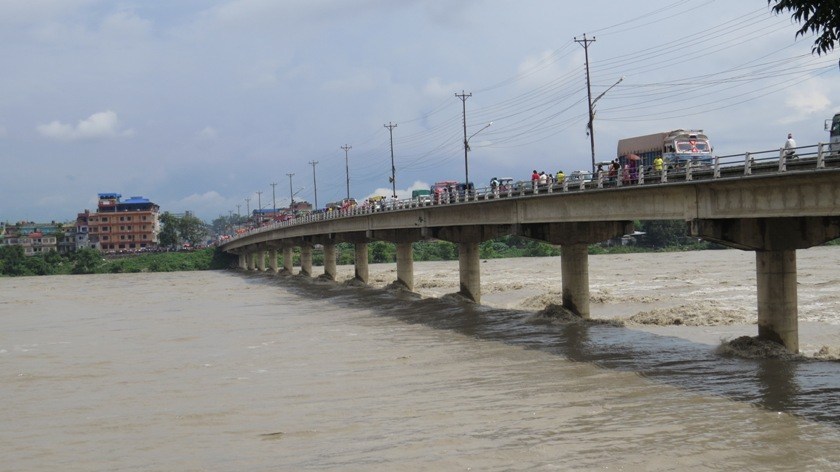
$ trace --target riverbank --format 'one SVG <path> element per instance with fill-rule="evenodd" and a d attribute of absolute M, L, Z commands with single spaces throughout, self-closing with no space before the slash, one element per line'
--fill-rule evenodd
<path fill-rule="evenodd" d="M 674 336 L 713 346 L 744 336 L 755 336 L 757 332 L 755 253 L 731 249 L 725 250 L 595 255 L 589 257 L 591 317 L 595 320 L 620 320 L 630 329 L 637 329 L 665 336 Z M 840 276 L 836 269 L 840 264 L 840 246 L 826 246 L 797 251 L 800 352 L 812 357 L 822 350 L 837 353 L 840 349 Z M 552 304 L 561 305 L 560 257 L 482 259 L 481 276 L 482 304 L 493 307 L 537 312 Z M 458 261 L 414 262 L 415 291 L 425 297 L 438 297 L 459 291 Z M 396 264 L 386 263 L 369 265 L 369 286 L 383 288 L 396 280 Z M 337 279 L 341 282 L 352 279 L 354 271 L 352 264 L 337 267 Z"/>

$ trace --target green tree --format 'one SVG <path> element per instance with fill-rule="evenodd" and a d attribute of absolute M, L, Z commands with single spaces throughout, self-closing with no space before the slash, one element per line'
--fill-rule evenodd
<path fill-rule="evenodd" d="M 159 218 L 161 225 L 161 231 L 159 235 L 159 242 L 161 246 L 168 247 L 177 246 L 179 245 L 178 222 L 178 218 L 174 215 L 168 212 L 164 212 Z"/>
<path fill-rule="evenodd" d="M 396 252 L 394 243 L 389 243 L 382 241 L 376 241 L 369 244 L 369 254 L 371 262 L 376 263 L 391 262 L 395 261 L 395 254 Z"/>
<path fill-rule="evenodd" d="M 72 269 L 72 273 L 77 274 L 87 274 L 96 273 L 98 268 L 102 262 L 101 254 L 96 249 L 84 248 L 77 251 L 74 256 L 74 264 Z"/>
<path fill-rule="evenodd" d="M 193 246 L 203 243 L 208 234 L 207 228 L 204 222 L 198 218 L 190 214 L 188 214 L 178 220 L 178 232 L 181 240 L 188 242 Z"/>
<path fill-rule="evenodd" d="M 643 244 L 648 247 L 658 248 L 679 246 L 685 244 L 687 239 L 687 227 L 685 222 L 680 220 L 657 220 L 655 221 L 643 221 L 641 225 L 645 235 Z"/>
<path fill-rule="evenodd" d="M 27 275 L 27 269 L 25 261 L 26 257 L 22 246 L 14 245 L 5 245 L 0 247 L 0 272 L 4 275 L 10 275 L 14 276 L 21 275 Z"/>
<path fill-rule="evenodd" d="M 812 47 L 812 53 L 822 54 L 831 52 L 840 42 L 840 2 L 836 0 L 767 0 L 774 13 L 780 14 L 786 11 L 791 12 L 792 19 L 800 23 L 801 27 L 796 33 L 796 37 L 805 35 L 810 32 L 817 36 Z"/>

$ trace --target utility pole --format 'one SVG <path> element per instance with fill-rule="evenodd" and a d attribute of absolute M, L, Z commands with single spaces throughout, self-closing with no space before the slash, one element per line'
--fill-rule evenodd
<path fill-rule="evenodd" d="M 261 203 L 261 195 L 262 191 L 257 191 L 258 199 L 258 208 L 257 210 L 259 222 L 262 223 L 262 216 L 261 212 L 262 208 Z"/>
<path fill-rule="evenodd" d="M 277 184 L 278 183 L 271 183 L 272 189 L 273 208 L 272 213 L 272 218 L 274 218 L 276 213 L 276 205 L 275 188 Z"/>
<path fill-rule="evenodd" d="M 583 39 L 579 40 L 575 36 L 574 41 L 582 45 L 584 49 L 585 53 L 586 78 L 587 84 L 588 102 L 589 108 L 588 133 L 590 137 L 591 151 L 591 156 L 592 172 L 595 173 L 595 149 L 594 126 L 594 111 L 591 90 L 591 80 L 589 68 L 588 49 L 589 44 L 596 41 L 595 36 L 588 40 L 584 33 Z"/>
<path fill-rule="evenodd" d="M 241 218 L 241 212 L 240 214 L 241 204 L 237 204 L 237 214 L 238 218 Z"/>
<path fill-rule="evenodd" d="M 288 173 L 285 175 L 289 176 L 290 184 L 290 210 L 292 210 L 292 207 L 294 203 L 293 196 L 294 198 L 292 182 L 292 176 L 296 175 L 293 173 Z"/>
<path fill-rule="evenodd" d="M 383 126 L 389 129 L 390 139 L 390 148 L 391 156 L 392 174 L 390 180 L 392 184 L 393 198 L 397 197 L 396 193 L 395 174 L 394 156 L 393 145 L 393 128 L 397 127 L 397 124 L 392 124 L 389 120 L 389 124 Z"/>
<path fill-rule="evenodd" d="M 466 112 L 465 105 L 466 99 L 472 96 L 472 93 L 466 94 L 462 89 L 462 93 L 460 94 L 455 93 L 455 96 L 462 100 L 463 116 L 463 125 L 464 145 L 465 167 L 465 185 L 469 186 L 468 158 L 468 153 L 469 149 L 467 137 L 466 126 Z"/>
<path fill-rule="evenodd" d="M 346 198 L 348 199 L 350 198 L 349 175 L 348 151 L 353 147 L 346 144 L 340 148 L 345 151 L 346 178 L 346 182 L 347 194 Z"/>
<path fill-rule="evenodd" d="M 317 182 L 316 178 L 315 167 L 318 163 L 318 161 L 310 161 L 309 164 L 312 165 L 313 170 L 313 174 L 314 196 L 314 201 L 315 209 L 318 209 L 317 192 Z"/>
<path fill-rule="evenodd" d="M 245 199 L 246 203 L 246 212 L 248 216 L 248 218 L 249 220 L 251 216 L 249 202 L 250 204 L 250 197 L 246 197 Z"/>

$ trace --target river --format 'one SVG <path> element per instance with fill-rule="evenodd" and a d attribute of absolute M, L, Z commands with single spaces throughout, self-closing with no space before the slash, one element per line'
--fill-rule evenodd
<path fill-rule="evenodd" d="M 718 355 L 710 344 L 648 330 L 609 325 L 549 323 L 535 319 L 533 311 L 468 304 L 374 288 L 358 288 L 311 280 L 232 272 L 185 272 L 173 273 L 3 278 L 0 286 L 0 471 L 176 470 L 181 471 L 342 470 L 840 470 L 840 362 L 753 360 Z"/>

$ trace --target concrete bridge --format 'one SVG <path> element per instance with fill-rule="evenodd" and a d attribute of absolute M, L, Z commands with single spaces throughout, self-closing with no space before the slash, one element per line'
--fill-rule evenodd
<path fill-rule="evenodd" d="M 587 319 L 589 315 L 588 245 L 633 232 L 633 220 L 685 220 L 693 236 L 743 250 L 755 251 L 756 257 L 759 338 L 779 342 L 792 352 L 798 352 L 798 324 L 796 250 L 812 247 L 840 237 L 840 155 L 828 153 L 827 145 L 800 147 L 798 160 L 789 160 L 774 151 L 768 157 L 759 153 L 717 157 L 713 166 L 642 174 L 634 185 L 622 185 L 597 175 L 592 181 L 567 182 L 543 188 L 526 185 L 514 190 L 484 189 L 446 201 L 392 201 L 386 208 L 358 207 L 347 211 L 315 214 L 251 230 L 221 245 L 222 250 L 238 255 L 241 269 L 266 271 L 266 257 L 271 271 L 278 272 L 278 251 L 282 253 L 282 274 L 291 274 L 293 247 L 300 247 L 300 274 L 312 276 L 312 251 L 315 246 L 323 246 L 325 278 L 336 279 L 336 244 L 342 242 L 355 244 L 355 278 L 362 283 L 368 283 L 367 244 L 372 241 L 387 241 L 397 244 L 397 282 L 413 291 L 413 241 L 436 239 L 457 243 L 459 250 L 460 294 L 472 301 L 481 302 L 479 243 L 506 235 L 517 235 L 561 246 L 562 305 Z"/>

